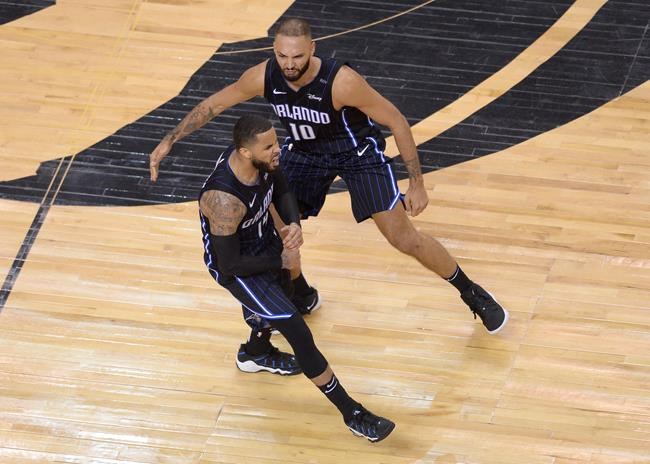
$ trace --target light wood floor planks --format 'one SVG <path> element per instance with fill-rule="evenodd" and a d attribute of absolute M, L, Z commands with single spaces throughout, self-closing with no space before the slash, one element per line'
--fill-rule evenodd
<path fill-rule="evenodd" d="M 511 324 L 497 337 L 487 335 L 450 286 L 389 247 L 371 223 L 354 224 L 346 192 L 328 197 L 322 216 L 305 222 L 304 271 L 325 297 L 323 307 L 308 320 L 322 351 L 327 355 L 347 389 L 370 408 L 398 422 L 392 437 L 374 446 L 348 433 L 335 410 L 306 379 L 240 373 L 234 366 L 234 354 L 247 332 L 235 301 L 212 281 L 204 268 L 195 203 L 140 207 L 52 207 L 0 317 L 0 463 L 5 464 L 53 462 L 113 464 L 314 463 L 612 464 L 650 463 L 650 98 L 649 82 L 585 117 L 502 152 L 426 175 L 431 203 L 415 224 L 443 240 L 470 276 L 489 288 L 511 312 Z M 9 71 L 13 87 L 2 93 L 1 122 L 9 127 L 2 140 L 0 158 L 3 179 L 32 173 L 38 162 L 80 149 L 176 93 L 198 64 L 208 57 L 220 41 L 261 35 L 289 2 L 237 2 L 219 15 L 210 13 L 219 2 L 58 1 L 57 6 L 0 29 L 0 42 L 10 43 L 10 61 L 29 53 L 38 65 Z M 38 205 L 1 200 L 0 270 L 7 273 Z M 187 61 L 152 59 L 161 66 L 151 71 L 142 64 L 153 46 L 180 47 Z M 97 62 L 57 60 L 70 47 L 81 61 L 91 50 L 106 49 Z M 83 21 L 69 29 L 75 17 L 90 11 L 103 26 L 95 29 Z M 58 74 L 64 65 L 80 76 L 85 65 L 93 72 L 69 83 Z M 147 76 L 152 72 L 166 83 L 145 90 Z M 36 95 L 19 85 L 25 82 L 46 82 Z M 189 16 L 177 15 L 178 8 L 189 5 Z M 251 22 L 240 29 L 242 16 Z"/>

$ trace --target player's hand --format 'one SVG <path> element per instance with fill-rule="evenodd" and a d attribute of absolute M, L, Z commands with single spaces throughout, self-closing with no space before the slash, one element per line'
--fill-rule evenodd
<path fill-rule="evenodd" d="M 169 139 L 166 136 L 158 145 L 153 151 L 150 155 L 150 174 L 152 183 L 157 181 L 158 175 L 160 162 L 165 158 L 170 151 L 173 145 Z"/>
<path fill-rule="evenodd" d="M 281 254 L 282 262 L 282 269 L 292 269 L 300 267 L 300 254 L 298 248 L 294 249 L 284 249 Z"/>
<path fill-rule="evenodd" d="M 414 217 L 421 213 L 427 206 L 429 199 L 426 190 L 422 181 L 421 181 L 410 184 L 404 199 L 405 206 L 407 213 Z"/>
<path fill-rule="evenodd" d="M 302 229 L 297 223 L 292 223 L 281 228 L 281 234 L 283 237 L 283 245 L 285 249 L 298 249 L 303 243 Z"/>

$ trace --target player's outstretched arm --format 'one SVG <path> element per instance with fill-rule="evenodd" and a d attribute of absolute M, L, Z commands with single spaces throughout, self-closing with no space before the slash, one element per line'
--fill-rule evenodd
<path fill-rule="evenodd" d="M 171 150 L 174 143 L 198 129 L 227 109 L 237 104 L 263 94 L 264 90 L 264 74 L 266 61 L 246 70 L 236 82 L 213 94 L 199 103 L 177 126 L 164 137 L 150 155 L 150 171 L 151 179 L 154 183 L 158 177 L 160 163 Z"/>
<path fill-rule="evenodd" d="M 423 179 L 416 145 L 408 122 L 401 112 L 389 101 L 368 84 L 363 77 L 349 67 L 345 66 L 338 72 L 333 85 L 333 100 L 335 107 L 351 106 L 359 109 L 376 122 L 389 128 L 393 135 L 409 175 L 409 188 L 406 194 L 405 203 L 406 209 L 413 217 L 424 210 L 428 203 L 428 197 L 424 188 Z"/>

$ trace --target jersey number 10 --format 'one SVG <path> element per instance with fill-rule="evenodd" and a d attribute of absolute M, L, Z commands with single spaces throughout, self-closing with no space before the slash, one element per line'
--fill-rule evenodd
<path fill-rule="evenodd" d="M 304 124 L 298 125 L 294 123 L 289 123 L 290 129 L 291 127 L 292 137 L 294 141 L 306 140 L 312 140 L 316 138 L 316 136 L 313 128 L 309 125 Z"/>

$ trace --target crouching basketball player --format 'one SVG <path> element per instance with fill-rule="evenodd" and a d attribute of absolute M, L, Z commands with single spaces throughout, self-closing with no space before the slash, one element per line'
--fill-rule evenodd
<path fill-rule="evenodd" d="M 364 437 L 373 442 L 380 441 L 392 432 L 395 424 L 387 419 L 374 415 L 349 396 L 334 374 L 327 361 L 315 345 L 311 332 L 291 299 L 289 270 L 299 266 L 299 248 L 303 242 L 299 219 L 300 215 L 297 203 L 287 184 L 285 177 L 278 168 L 280 152 L 276 134 L 270 121 L 256 116 L 244 116 L 236 123 L 233 133 L 234 144 L 227 148 L 218 159 L 214 170 L 205 182 L 199 197 L 200 214 L 205 252 L 204 257 L 210 273 L 217 282 L 228 290 L 241 302 L 245 319 L 252 329 L 248 342 L 242 345 L 237 356 L 237 367 L 246 372 L 268 371 L 276 374 L 291 375 L 304 373 L 340 411 L 346 424 L 354 434 Z M 270 344 L 271 329 L 277 329 L 290 344 L 295 355 L 281 352 Z M 284 240 L 277 233 L 268 208 L 272 203 L 286 225 L 283 230 Z"/>

